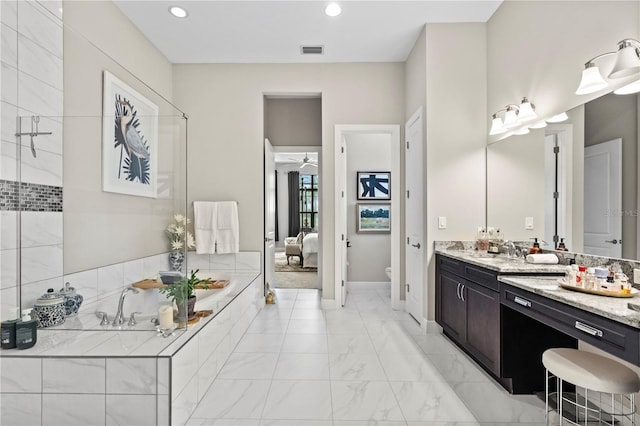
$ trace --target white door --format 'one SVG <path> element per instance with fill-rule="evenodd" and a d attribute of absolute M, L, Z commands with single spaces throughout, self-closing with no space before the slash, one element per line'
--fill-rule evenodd
<path fill-rule="evenodd" d="M 265 286 L 268 284 L 273 286 L 273 282 L 275 263 L 275 205 L 276 201 L 275 192 L 276 188 L 275 167 L 275 162 L 273 148 L 268 139 L 265 139 L 264 156 L 264 230 L 264 278 Z"/>
<path fill-rule="evenodd" d="M 584 253 L 594 255 L 618 258 L 622 258 L 622 197 L 621 193 L 622 183 L 622 167 L 621 163 L 622 151 L 622 140 L 618 138 L 613 140 L 585 147 L 584 171 Z"/>
<path fill-rule="evenodd" d="M 422 126 L 422 107 L 407 121 L 405 128 L 405 167 L 406 197 L 405 220 L 406 248 L 405 267 L 406 311 L 422 325 L 423 311 L 423 293 L 425 285 L 424 280 L 425 251 L 423 199 L 423 149 Z"/>
<path fill-rule="evenodd" d="M 347 153 L 346 142 L 343 136 L 341 144 L 341 163 L 335 167 L 339 167 L 339 172 L 340 176 L 339 181 L 341 182 L 339 211 L 340 210 L 341 216 L 345 220 L 341 220 L 340 227 L 341 265 L 341 306 L 346 305 L 347 291 L 347 267 L 348 263 L 347 254 L 347 190 L 346 184 L 347 170 Z"/>

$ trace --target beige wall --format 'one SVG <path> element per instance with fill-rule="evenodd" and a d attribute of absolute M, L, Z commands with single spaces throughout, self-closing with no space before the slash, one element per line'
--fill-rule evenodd
<path fill-rule="evenodd" d="M 180 129 L 173 118 L 160 119 L 158 152 L 170 154 L 158 156 L 159 177 L 162 187 L 158 199 L 138 197 L 102 192 L 101 162 L 102 154 L 102 72 L 106 69 L 160 106 L 160 115 L 172 115 L 176 112 L 164 101 L 149 89 L 148 85 L 170 99 L 172 94 L 172 66 L 111 2 L 81 2 L 72 1 L 64 3 L 64 87 L 64 270 L 65 274 L 168 251 L 164 229 L 169 222 L 174 209 L 173 199 L 181 194 L 174 176 L 177 171 L 171 154 L 176 148 L 174 141 Z"/>
<path fill-rule="evenodd" d="M 189 115 L 189 206 L 196 200 L 219 200 L 234 199 L 239 201 L 240 250 L 263 250 L 263 164 L 264 94 L 285 93 L 322 93 L 322 181 L 320 185 L 322 197 L 321 230 L 323 298 L 334 299 L 334 222 L 334 125 L 339 124 L 401 124 L 404 117 L 404 63 L 358 63 L 354 64 L 232 64 L 174 65 L 174 99 Z"/>
<path fill-rule="evenodd" d="M 318 98 L 290 99 L 276 99 L 266 98 L 265 103 L 265 135 L 273 146 L 322 146 L 322 100 Z"/>
<path fill-rule="evenodd" d="M 468 240 L 474 237 L 478 225 L 485 224 L 485 150 L 487 130 L 486 123 L 486 24 L 427 24 L 426 30 L 426 137 L 427 213 L 426 217 L 428 274 L 426 297 L 426 318 L 432 320 L 435 316 L 435 258 L 433 254 L 434 240 Z M 438 229 L 437 216 L 447 216 L 448 229 Z"/>

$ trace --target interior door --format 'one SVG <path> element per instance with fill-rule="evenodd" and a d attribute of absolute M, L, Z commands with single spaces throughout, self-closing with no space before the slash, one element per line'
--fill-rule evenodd
<path fill-rule="evenodd" d="M 339 168 L 341 187 L 341 195 L 339 208 L 343 219 L 340 224 L 341 244 L 341 288 L 341 306 L 346 305 L 347 291 L 347 270 L 348 266 L 347 249 L 347 187 L 346 183 L 347 171 L 347 151 L 346 142 L 343 136 L 341 143 L 341 161 L 339 165 L 336 166 Z"/>
<path fill-rule="evenodd" d="M 613 140 L 585 147 L 584 171 L 584 253 L 601 256 L 618 258 L 622 258 L 622 196 L 621 192 L 622 184 L 622 140 L 618 138 Z"/>
<path fill-rule="evenodd" d="M 422 325 L 423 314 L 424 268 L 425 257 L 423 213 L 423 160 L 422 125 L 422 109 L 419 109 L 407 122 L 405 126 L 406 141 L 405 146 L 405 176 L 406 188 L 405 233 L 407 238 L 405 262 L 406 294 L 405 308 L 408 313 Z"/>
<path fill-rule="evenodd" d="M 268 139 L 265 139 L 264 156 L 264 257 L 264 279 L 265 285 L 274 286 L 274 281 L 273 283 L 275 264 L 275 205 L 276 201 L 275 192 L 276 188 L 275 167 L 275 161 L 273 148 Z"/>

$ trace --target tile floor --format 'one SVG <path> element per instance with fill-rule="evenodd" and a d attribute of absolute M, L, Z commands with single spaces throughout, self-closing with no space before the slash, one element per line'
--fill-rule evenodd
<path fill-rule="evenodd" d="M 544 425 L 544 404 L 533 396 L 511 396 L 470 361 L 468 357 L 440 334 L 424 334 L 406 313 L 390 310 L 390 290 L 351 290 L 346 305 L 342 310 L 321 310 L 319 291 L 300 289 L 278 289 L 276 305 L 265 305 L 237 346 L 187 424 L 191 426 L 209 425 L 262 426 L 358 426 L 367 425 L 390 426 L 447 426 Z"/>

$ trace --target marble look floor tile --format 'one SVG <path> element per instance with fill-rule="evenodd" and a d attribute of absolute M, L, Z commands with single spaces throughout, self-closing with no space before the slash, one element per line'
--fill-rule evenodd
<path fill-rule="evenodd" d="M 198 418 L 207 419 L 230 418 L 245 419 L 259 419 L 262 414 L 270 385 L 270 381 L 266 380 L 234 380 L 216 379 L 211 386 L 190 418 L 194 419 Z"/>
<path fill-rule="evenodd" d="M 276 305 L 266 305 L 256 316 L 254 320 L 287 320 L 291 317 L 291 313 L 292 309 L 280 309 L 273 307 Z"/>
<path fill-rule="evenodd" d="M 259 426 L 333 426 L 333 422 L 329 420 L 262 420 Z"/>
<path fill-rule="evenodd" d="M 263 419 L 287 419 L 310 420 L 330 420 L 332 415 L 331 392 L 329 381 L 287 381 L 273 380 L 267 400 L 265 411 L 263 415 Z"/>
<path fill-rule="evenodd" d="M 477 420 L 481 422 L 510 423 L 529 423 L 544 422 L 544 402 L 532 395 L 510 395 L 495 382 L 453 383 L 453 388 L 458 396 L 475 415 Z"/>
<path fill-rule="evenodd" d="M 384 381 L 331 381 L 331 388 L 334 420 L 357 420 L 380 421 L 402 421 L 404 418 L 397 403 L 390 386 L 388 382 Z"/>
<path fill-rule="evenodd" d="M 329 353 L 335 354 L 338 353 L 355 353 L 359 354 L 376 353 L 373 345 L 368 335 L 329 334 L 328 337 L 328 347 Z"/>
<path fill-rule="evenodd" d="M 415 422 L 409 421 L 406 426 L 481 426 L 481 424 L 477 422 L 440 422 L 442 421 L 434 422 Z M 500 426 L 509 426 L 504 424 Z"/>
<path fill-rule="evenodd" d="M 284 339 L 284 334 L 245 334 L 240 341 L 234 350 L 234 352 L 264 352 L 279 353 Z"/>
<path fill-rule="evenodd" d="M 447 383 L 430 382 L 391 382 L 391 386 L 407 421 L 421 421 L 472 422 L 476 420 L 474 416 Z M 481 399 L 485 395 L 478 395 Z"/>
<path fill-rule="evenodd" d="M 327 318 L 327 323 L 326 327 L 327 331 L 327 334 L 356 334 L 367 335 L 367 330 L 364 324 L 360 318 L 357 318 L 357 320 L 342 320 L 338 318 Z"/>
<path fill-rule="evenodd" d="M 294 320 L 303 319 L 307 319 L 320 320 L 324 319 L 326 315 L 325 311 L 318 309 L 302 309 L 294 307 L 291 315 L 291 319 L 296 319 Z"/>
<path fill-rule="evenodd" d="M 330 354 L 329 357 L 331 380 L 386 380 L 387 378 L 383 369 L 375 353 L 347 353 L 345 354 Z"/>
<path fill-rule="evenodd" d="M 487 382 L 493 380 L 484 371 L 466 356 L 463 354 L 427 354 L 428 360 L 438 371 L 447 382 Z"/>
<path fill-rule="evenodd" d="M 226 379 L 271 379 L 273 375 L 278 357 L 278 354 L 272 353 L 232 353 L 220 371 L 218 377 Z"/>
<path fill-rule="evenodd" d="M 327 336 L 323 334 L 293 334 L 287 333 L 280 351 L 286 353 L 327 353 Z"/>
<path fill-rule="evenodd" d="M 412 336 L 413 339 L 426 354 L 458 354 L 463 352 L 454 344 L 447 338 L 441 334 L 437 333 L 428 333 L 426 334 L 417 336 L 417 335 Z"/>
<path fill-rule="evenodd" d="M 386 352 L 379 355 L 380 362 L 386 374 L 387 378 L 391 381 L 404 381 L 441 382 L 445 381 L 443 377 L 433 364 L 426 359 L 424 355 L 416 355 L 391 352 Z"/>
<path fill-rule="evenodd" d="M 392 422 L 372 420 L 366 421 L 354 421 L 342 420 L 334 421 L 333 426 L 407 426 L 407 423 L 403 421 L 392 421 Z"/>
<path fill-rule="evenodd" d="M 329 362 L 327 354 L 288 353 L 282 353 L 279 358 L 273 378 L 281 380 L 327 380 L 330 378 L 329 373 Z"/>
<path fill-rule="evenodd" d="M 318 300 L 312 299 L 296 299 L 294 307 L 296 309 L 318 309 L 321 307 L 321 303 L 319 299 Z"/>
<path fill-rule="evenodd" d="M 255 319 L 251 324 L 246 333 L 251 334 L 282 334 L 286 333 L 289 321 L 289 319 L 275 319 L 271 320 L 259 319 Z"/>
<path fill-rule="evenodd" d="M 299 334 L 326 334 L 326 326 L 324 320 L 311 320 L 301 319 L 299 320 L 291 320 L 288 329 L 288 333 Z"/>
<path fill-rule="evenodd" d="M 260 426 L 260 420 L 254 419 L 210 419 L 196 418 L 192 417 L 186 424 L 185 426 Z"/>

